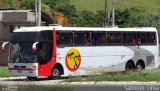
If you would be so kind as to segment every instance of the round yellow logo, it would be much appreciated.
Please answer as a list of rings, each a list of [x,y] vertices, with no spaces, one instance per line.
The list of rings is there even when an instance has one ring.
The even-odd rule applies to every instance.
[[[78,50],[74,48],[71,48],[67,53],[65,61],[66,63],[67,68],[71,71],[75,71],[80,67],[81,61],[81,56]]]

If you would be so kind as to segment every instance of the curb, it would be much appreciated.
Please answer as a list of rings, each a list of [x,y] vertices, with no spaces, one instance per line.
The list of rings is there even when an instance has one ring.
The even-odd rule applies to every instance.
[[[124,82],[125,81],[118,82],[120,81],[116,82],[112,81],[110,83],[110,81],[96,82],[93,81],[89,82],[63,82],[59,84],[75,85],[118,85],[116,86],[121,85],[159,85],[160,87],[160,82],[153,81],[151,82],[140,82],[136,81]]]
[[[0,83],[2,86],[5,82],[6,84],[21,85],[43,85],[47,86],[51,85],[55,86],[53,85],[57,86],[58,85],[63,86],[67,86],[65,85],[70,86],[78,86],[93,85],[93,86],[96,85],[102,86],[107,85],[105,86],[110,85],[114,85],[118,86],[127,85],[148,85],[146,86],[151,85],[153,85],[160,86],[160,82],[155,81],[147,82],[131,81],[104,81],[98,82],[94,81],[78,82],[65,82],[64,78],[63,80],[48,80],[32,81],[26,81],[26,77],[10,77],[8,78],[0,78]]]

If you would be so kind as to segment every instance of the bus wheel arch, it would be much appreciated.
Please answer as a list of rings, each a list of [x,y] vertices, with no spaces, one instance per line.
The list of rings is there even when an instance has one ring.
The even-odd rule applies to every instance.
[[[136,67],[133,60],[128,60],[125,67],[125,71],[127,72],[132,71],[136,69]]]
[[[50,74],[49,79],[53,80],[54,79],[59,79],[61,76],[62,75],[64,74],[64,70],[62,65],[60,63],[56,63],[52,68],[51,72],[51,76]]]
[[[136,66],[136,70],[140,70],[145,69],[145,62],[141,59],[137,61]]]

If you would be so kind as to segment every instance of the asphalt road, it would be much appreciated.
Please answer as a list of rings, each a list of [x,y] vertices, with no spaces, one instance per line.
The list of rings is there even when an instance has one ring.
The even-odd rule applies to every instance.
[[[0,79],[0,86],[14,87],[24,85],[22,86],[27,85],[37,85],[54,86],[58,86],[63,87],[61,86],[70,87],[74,89],[74,91],[160,91],[160,82],[67,82],[63,81],[66,79],[56,80],[49,80],[45,78],[41,78],[37,81],[28,81],[25,77],[21,77],[19,78],[6,78]]]
[[[73,91],[160,91],[160,86],[158,85],[117,85],[119,86],[115,85],[87,85],[85,86],[73,86],[71,87],[75,90]]]

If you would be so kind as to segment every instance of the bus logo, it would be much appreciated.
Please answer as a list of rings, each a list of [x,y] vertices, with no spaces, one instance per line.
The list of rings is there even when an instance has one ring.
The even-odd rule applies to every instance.
[[[66,65],[68,69],[68,70],[72,71],[76,71],[80,66],[81,62],[81,56],[78,50],[74,48],[71,48],[67,53],[65,63],[66,61]]]

